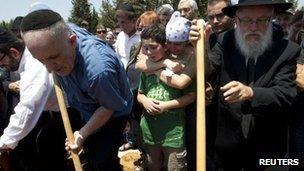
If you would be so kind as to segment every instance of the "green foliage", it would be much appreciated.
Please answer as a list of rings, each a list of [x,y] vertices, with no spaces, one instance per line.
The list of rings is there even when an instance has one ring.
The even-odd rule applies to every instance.
[[[198,13],[199,18],[203,18],[205,19],[207,15],[207,8],[208,0],[196,0],[196,1],[198,5],[198,9],[199,15]]]
[[[71,14],[71,15],[68,20],[78,25],[80,25],[82,21],[86,20],[89,24],[89,31],[94,32],[97,24],[98,19],[98,15],[94,8],[91,8],[91,4],[89,4],[88,0],[72,0],[73,8]]]
[[[91,16],[91,21],[88,23],[90,23],[90,27],[93,32],[91,33],[95,33],[96,27],[98,23],[98,18],[99,20],[98,12],[94,9],[96,8],[93,8]]]
[[[299,0],[289,0],[287,1],[293,3],[293,5],[292,9],[295,11],[297,9],[298,1]]]
[[[103,24],[105,27],[110,28],[114,28],[116,23],[115,16],[115,12],[116,8],[112,2],[112,0],[102,0],[102,5],[100,11],[100,17],[99,23]]]
[[[6,28],[10,28],[13,22],[12,18],[9,22],[3,21],[0,22],[0,27]]]

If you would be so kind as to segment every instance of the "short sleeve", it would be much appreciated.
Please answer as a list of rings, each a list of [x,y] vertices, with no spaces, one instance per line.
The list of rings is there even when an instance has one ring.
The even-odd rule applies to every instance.
[[[138,91],[139,91],[144,94],[146,93],[146,87],[144,83],[145,83],[146,78],[145,74],[141,73],[139,85]]]
[[[183,94],[187,94],[193,92],[197,93],[196,92],[196,82],[194,81],[192,81],[190,85],[184,89],[183,90]]]
[[[181,73],[183,73],[189,76],[189,78],[190,76],[192,80],[194,80],[196,76],[196,58],[194,54],[189,54],[189,56],[185,58],[188,59],[189,59],[185,65],[184,71]]]

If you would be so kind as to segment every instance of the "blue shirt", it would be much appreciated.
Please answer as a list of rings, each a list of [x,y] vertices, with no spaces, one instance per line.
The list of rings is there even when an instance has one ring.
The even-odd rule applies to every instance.
[[[105,108],[114,110],[112,118],[120,116],[126,116],[130,114],[133,102],[133,97],[123,65],[117,57],[113,49],[107,44],[85,30],[71,23],[68,27],[77,35],[76,59],[74,68],[70,74],[66,76],[58,76],[58,79],[66,94],[70,106],[75,108],[80,111],[86,121],[88,121],[95,111],[101,106]]]

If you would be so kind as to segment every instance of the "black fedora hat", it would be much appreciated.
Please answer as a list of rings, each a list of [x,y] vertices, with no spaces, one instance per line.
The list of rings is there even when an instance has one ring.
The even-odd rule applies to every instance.
[[[222,12],[226,15],[230,17],[234,17],[234,16],[236,12],[239,7],[248,6],[265,5],[272,5],[274,8],[275,13],[278,14],[283,12],[287,10],[293,6],[293,4],[292,3],[288,3],[283,0],[238,0],[240,1],[236,4],[231,6],[228,6],[222,9]]]

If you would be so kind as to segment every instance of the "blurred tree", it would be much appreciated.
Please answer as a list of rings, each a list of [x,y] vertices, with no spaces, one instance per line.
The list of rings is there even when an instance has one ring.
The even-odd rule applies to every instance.
[[[72,0],[72,4],[73,6],[72,10],[71,15],[68,20],[69,21],[76,24],[80,26],[81,22],[83,21],[87,21],[89,24],[89,31],[93,33],[95,32],[96,25],[96,13],[98,19],[98,15],[94,9],[93,7],[91,10],[91,4],[89,4],[88,0]]]
[[[295,11],[297,8],[298,4],[298,0],[286,0],[289,2],[293,3],[293,5],[292,9]]]
[[[102,0],[102,4],[100,10],[100,16],[99,23],[100,23],[106,27],[109,28],[114,28],[116,24],[115,15],[116,7],[115,3],[111,0]]]
[[[89,22],[91,30],[92,30],[92,33],[95,33],[96,27],[98,23],[99,19],[98,13],[93,6],[91,17],[91,22]]]
[[[206,14],[207,10],[207,6],[208,0],[196,0],[198,6],[198,10],[199,14],[198,13],[199,18],[201,18],[206,19],[207,13]]]
[[[13,19],[11,19],[11,20],[7,22],[3,20],[3,21],[0,22],[0,27],[8,28],[8,30],[11,26],[13,22]]]

